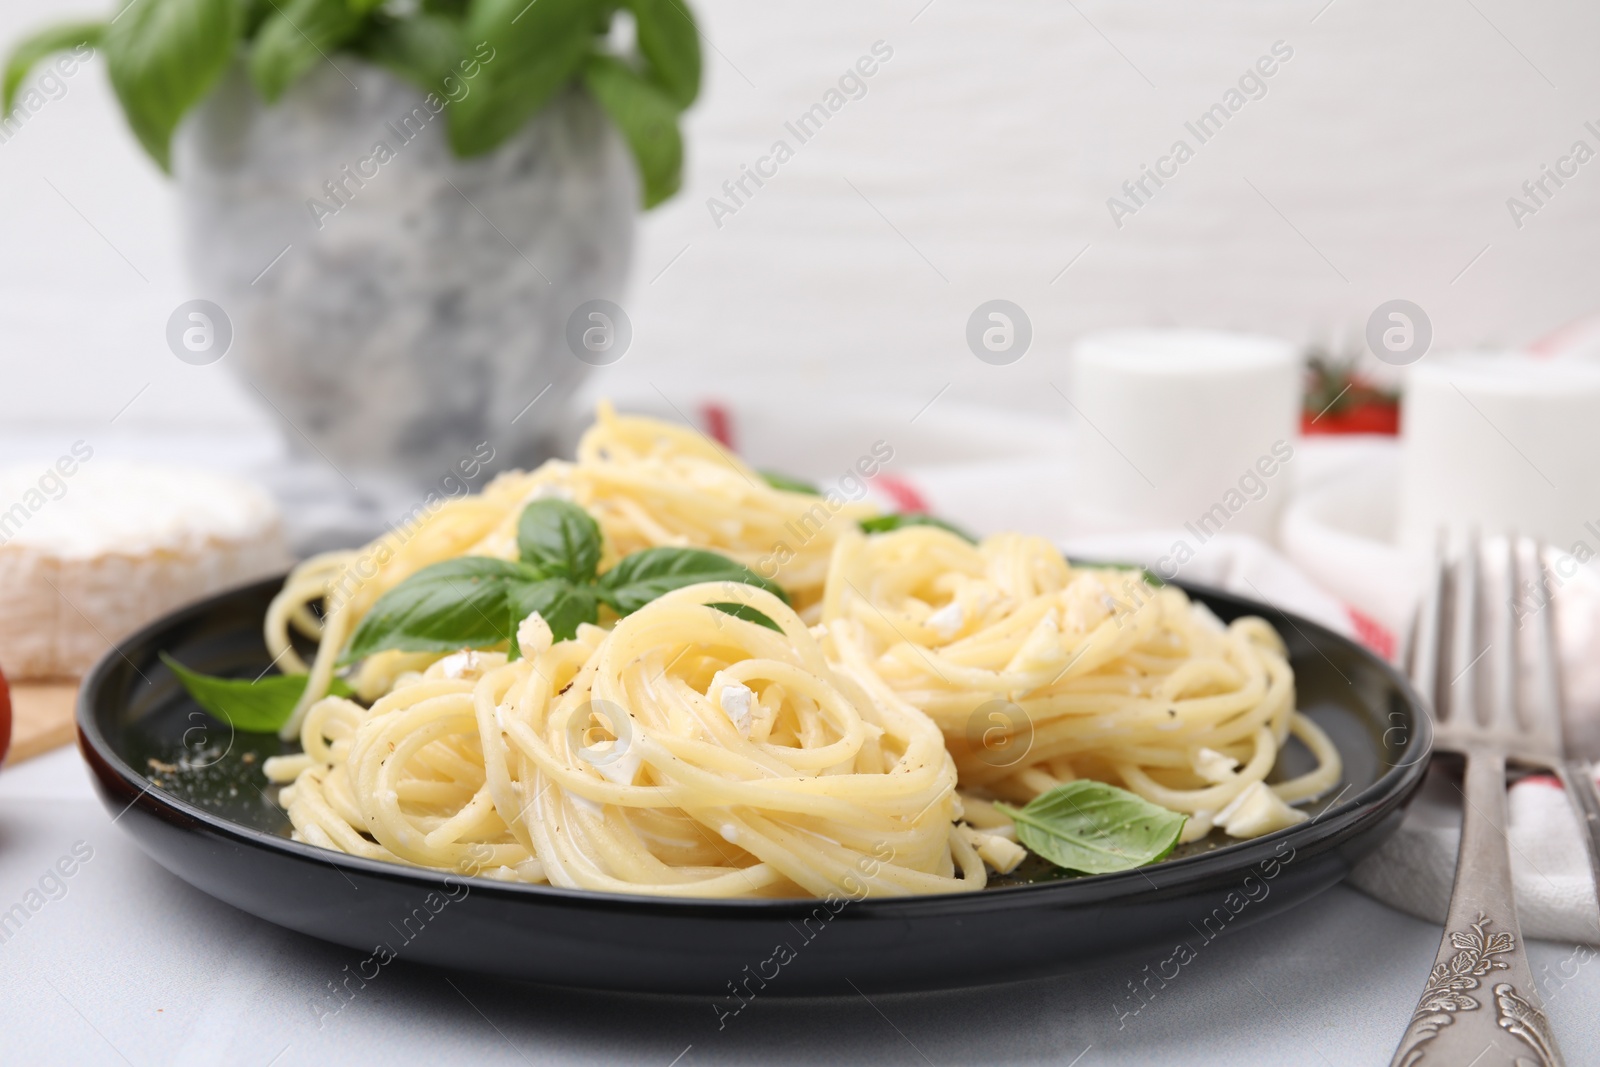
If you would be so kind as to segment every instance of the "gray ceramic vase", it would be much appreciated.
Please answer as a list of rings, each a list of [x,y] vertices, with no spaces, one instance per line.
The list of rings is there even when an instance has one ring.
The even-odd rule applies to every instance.
[[[448,150],[448,105],[379,69],[341,54],[266,106],[237,71],[213,92],[182,129],[174,153],[188,260],[199,295],[218,304],[231,322],[234,340],[226,359],[282,423],[292,448],[335,469],[341,481],[385,505],[435,485],[491,442],[497,467],[534,464],[548,454],[557,413],[595,360],[579,360],[567,343],[567,320],[590,299],[619,299],[629,264],[639,193],[635,168],[623,141],[592,100],[577,90],[564,93],[493,154],[461,161]]]

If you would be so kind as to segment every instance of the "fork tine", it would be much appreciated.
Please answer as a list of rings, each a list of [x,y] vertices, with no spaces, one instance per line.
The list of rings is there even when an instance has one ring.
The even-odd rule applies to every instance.
[[[1545,734],[1559,747],[1562,741],[1563,725],[1561,719],[1562,698],[1558,652],[1556,647],[1553,616],[1555,606],[1544,544],[1535,541],[1533,577],[1537,584],[1542,605],[1534,610],[1534,691],[1529,725],[1532,732]]]
[[[1546,545],[1535,541],[1534,575],[1538,593],[1533,622],[1532,692],[1529,707],[1529,732],[1537,746],[1542,740],[1542,750],[1554,757],[1551,761],[1585,836],[1592,878],[1596,891],[1600,896],[1600,796],[1593,786],[1593,767],[1590,762],[1566,751],[1564,741],[1562,667],[1556,631],[1560,623],[1556,618],[1555,590],[1549,565]]]
[[[1494,622],[1490,646],[1493,650],[1494,680],[1488,725],[1493,728],[1516,732],[1519,727],[1517,713],[1519,647],[1517,631],[1513,628],[1512,607],[1519,573],[1520,540],[1513,531],[1505,533],[1504,550],[1495,593],[1487,606]]]
[[[1456,564],[1452,592],[1449,670],[1454,673],[1449,683],[1447,694],[1442,693],[1440,703],[1450,704],[1449,716],[1456,721],[1467,724],[1478,723],[1476,661],[1480,657],[1475,648],[1478,630],[1479,566],[1482,545],[1475,529],[1468,534],[1465,546]]]
[[[1410,678],[1414,687],[1433,708],[1435,719],[1445,714],[1439,705],[1440,614],[1442,610],[1447,572],[1447,548],[1442,532],[1435,549],[1433,569],[1430,582],[1424,592],[1414,625],[1409,653]]]

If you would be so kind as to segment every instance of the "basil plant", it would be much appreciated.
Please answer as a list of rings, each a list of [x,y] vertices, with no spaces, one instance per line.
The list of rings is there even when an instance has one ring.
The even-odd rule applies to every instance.
[[[463,158],[485,153],[502,144],[567,86],[578,84],[591,94],[622,133],[639,166],[646,208],[671,196],[680,185],[683,150],[678,118],[697,96],[702,69],[698,30],[683,0],[125,0],[108,20],[59,24],[35,33],[15,45],[3,74],[3,109],[8,115],[32,66],[55,53],[89,46],[103,51],[112,84],[136,137],[160,166],[170,172],[170,142],[176,126],[236,61],[242,61],[256,90],[270,103],[319,63],[337,63],[340,54],[352,54],[381,66],[448,102],[448,136],[454,152]],[[613,23],[621,12],[632,18],[632,43],[625,51],[613,47]]]

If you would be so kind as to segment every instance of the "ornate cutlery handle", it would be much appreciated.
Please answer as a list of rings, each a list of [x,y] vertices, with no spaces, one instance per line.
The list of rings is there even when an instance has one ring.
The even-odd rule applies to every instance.
[[[1560,1067],[1563,1063],[1538,999],[1516,917],[1507,840],[1502,829],[1508,822],[1504,756],[1482,750],[1468,754],[1465,777],[1462,831],[1456,876],[1442,943],[1426,986],[1390,1067],[1421,1065],[1496,1067]]]

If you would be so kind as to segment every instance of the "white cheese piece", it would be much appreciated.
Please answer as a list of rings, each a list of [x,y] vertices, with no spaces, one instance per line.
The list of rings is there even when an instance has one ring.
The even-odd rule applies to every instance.
[[[991,868],[1001,874],[1011,873],[1026,856],[1026,850],[1016,842],[991,832],[963,826],[964,834],[979,856]]]
[[[1214,825],[1214,813],[1207,810],[1201,810],[1196,812],[1187,819],[1180,834],[1179,843],[1188,843],[1202,838],[1210,833]]]
[[[504,665],[506,661],[506,654],[499,652],[487,652],[470,649],[463,649],[440,658],[426,668],[419,677],[426,680],[458,680],[475,681],[490,671]],[[400,684],[397,677],[396,688]]]
[[[1026,856],[1026,850],[1020,845],[1005,838],[993,835],[985,835],[985,839],[977,849],[979,856],[999,874],[1008,874],[1015,870]]]
[[[1202,747],[1196,753],[1192,760],[1192,765],[1197,774],[1208,782],[1219,784],[1231,780],[1238,765],[1238,761],[1210,748]]]
[[[540,613],[536,611],[531,613],[519,623],[517,631],[518,648],[523,658],[531,658],[547,651],[553,645],[553,635],[551,629]]]
[[[1034,628],[1007,666],[1007,670],[1032,670],[1057,665],[1066,660],[1067,656],[1055,610],[1051,609]]]
[[[952,599],[949,603],[928,616],[926,624],[947,641],[961,631],[965,624],[965,617],[961,602],[957,599]]]
[[[1307,818],[1306,814],[1290,807],[1264,783],[1257,781],[1246,789],[1217,815],[1214,822],[1232,836],[1238,838],[1254,838],[1302,822]]]
[[[474,650],[463,650],[444,657],[429,668],[428,674],[452,680],[468,679],[475,680],[481,672],[480,654]]]
[[[749,687],[737,682],[723,683],[719,696],[719,705],[741,735],[746,738],[750,737],[753,720],[752,709],[755,694]]]
[[[601,775],[614,784],[621,785],[632,785],[641,762],[640,754],[630,744],[613,757],[613,749],[622,742],[613,740],[594,745],[580,751],[580,755],[591,763]]]
[[[13,680],[81,675],[119,640],[160,615],[219,590],[276,573],[290,562],[277,509],[268,494],[248,482],[216,473],[94,458],[92,447],[80,441],[57,460],[0,467],[0,639],[0,666]]]

